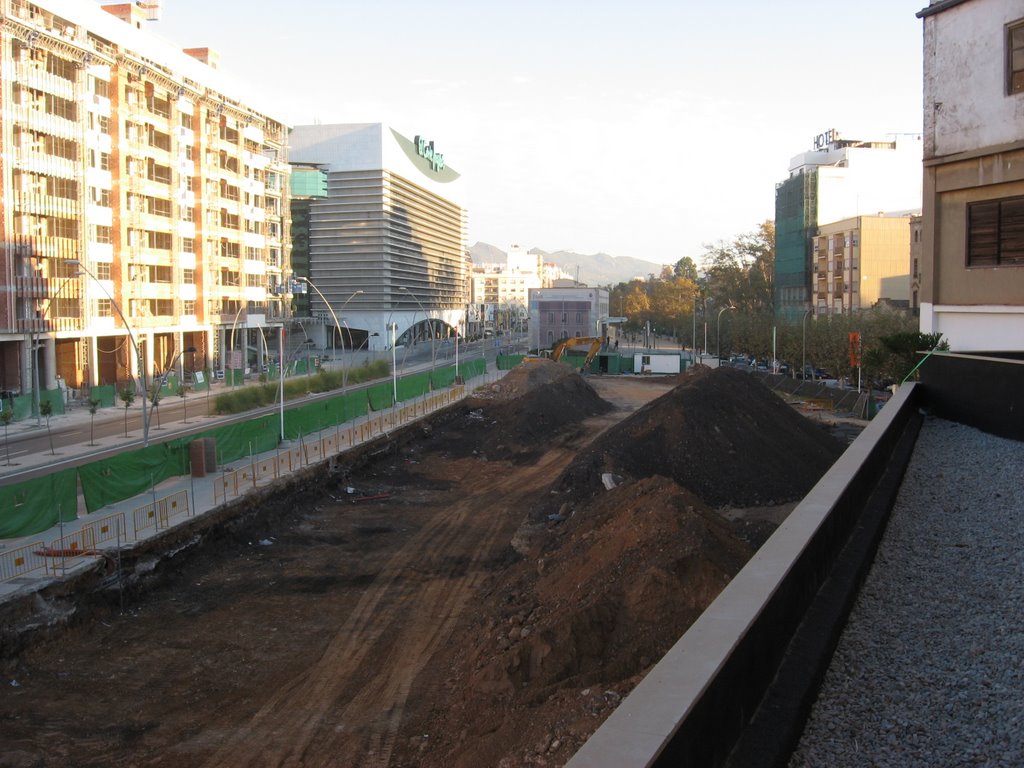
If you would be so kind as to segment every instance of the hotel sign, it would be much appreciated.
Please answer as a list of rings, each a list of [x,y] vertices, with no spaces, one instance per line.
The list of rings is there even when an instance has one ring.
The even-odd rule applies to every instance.
[[[831,129],[815,136],[813,141],[815,150],[824,150],[833,142],[839,138],[839,133],[836,129]]]

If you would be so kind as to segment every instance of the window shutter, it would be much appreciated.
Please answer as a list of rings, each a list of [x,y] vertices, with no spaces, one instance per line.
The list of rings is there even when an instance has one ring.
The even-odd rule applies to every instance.
[[[1000,207],[998,201],[971,204],[968,208],[968,227],[967,262],[969,266],[976,266],[997,265],[999,252],[999,213]]]
[[[1002,201],[1000,208],[999,237],[999,263],[1010,265],[1024,265],[1024,198]]]

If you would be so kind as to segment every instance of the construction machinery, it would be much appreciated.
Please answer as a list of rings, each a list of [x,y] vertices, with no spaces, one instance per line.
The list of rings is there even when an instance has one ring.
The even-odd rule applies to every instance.
[[[557,362],[567,350],[582,346],[590,345],[586,357],[583,363],[580,367],[582,373],[597,355],[601,348],[604,339],[596,337],[573,337],[561,340],[552,348],[551,357],[553,361]]]

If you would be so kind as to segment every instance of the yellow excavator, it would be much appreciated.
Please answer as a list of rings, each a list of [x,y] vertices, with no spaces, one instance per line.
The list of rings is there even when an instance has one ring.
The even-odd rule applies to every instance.
[[[589,345],[589,349],[586,357],[583,363],[580,367],[582,373],[597,355],[601,348],[604,339],[594,337],[573,337],[564,339],[555,344],[551,352],[551,359],[557,363],[567,350],[578,347]]]

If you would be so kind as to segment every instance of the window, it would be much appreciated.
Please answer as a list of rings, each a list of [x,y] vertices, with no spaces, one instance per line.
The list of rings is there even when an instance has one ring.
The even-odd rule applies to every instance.
[[[1013,94],[1024,92],[1024,20],[1008,27],[1007,34],[1007,79],[1008,93]]]
[[[151,215],[159,216],[169,218],[171,215],[171,203],[168,199],[146,196],[146,212]]]
[[[183,237],[181,241],[180,250],[182,252],[190,253],[194,253],[195,249],[195,242],[193,238]]]
[[[182,314],[187,315],[195,315],[195,300],[182,300]]]
[[[194,284],[195,280],[195,269],[185,268],[182,271],[182,282],[185,284]],[[191,313],[185,313],[188,314],[193,314]]]
[[[110,299],[98,299],[96,302],[96,315],[100,317],[108,317],[112,316],[112,304]]]
[[[1017,265],[1024,266],[1024,196],[967,204],[967,249],[966,259],[968,267]]]
[[[96,225],[93,240],[98,243],[110,244],[112,241],[112,231],[110,226],[100,225]]]
[[[97,279],[102,280],[111,280],[111,271],[112,265],[108,262],[97,262],[95,265],[95,271]]]
[[[168,232],[164,232],[146,231],[146,247],[150,249],[165,250],[170,250],[172,246],[172,235]]]

